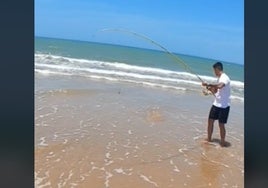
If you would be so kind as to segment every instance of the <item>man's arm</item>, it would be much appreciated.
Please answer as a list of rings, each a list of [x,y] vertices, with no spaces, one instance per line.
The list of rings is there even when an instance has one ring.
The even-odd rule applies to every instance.
[[[213,94],[217,93],[218,89],[220,89],[224,87],[225,85],[225,84],[221,82],[221,83],[216,84],[212,84],[202,83],[202,86],[205,86],[207,89],[208,90],[212,92]]]
[[[202,83],[202,86],[205,86],[211,88],[211,87],[216,89],[220,89],[224,87],[225,85],[225,84],[221,82],[222,83],[214,84]]]

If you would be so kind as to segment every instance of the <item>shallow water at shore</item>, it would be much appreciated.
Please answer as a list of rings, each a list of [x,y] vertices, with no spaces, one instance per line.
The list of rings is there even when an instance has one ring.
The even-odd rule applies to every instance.
[[[219,130],[217,124],[215,125],[212,143],[208,144],[203,141],[206,136],[206,125],[208,112],[213,100],[212,96],[202,96],[198,93],[187,93],[183,91],[136,86],[128,84],[94,80],[76,77],[45,76],[37,74],[36,79],[35,104],[35,183],[36,187],[172,187],[243,187],[244,177],[244,105],[240,102],[232,103],[228,124],[226,126],[228,147],[219,147]]]

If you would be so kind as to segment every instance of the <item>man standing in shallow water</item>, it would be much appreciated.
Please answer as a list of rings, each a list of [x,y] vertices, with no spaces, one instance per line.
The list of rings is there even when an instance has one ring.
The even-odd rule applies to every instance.
[[[222,63],[218,62],[213,65],[213,69],[215,74],[218,79],[217,83],[215,84],[208,84],[203,82],[202,85],[207,87],[207,89],[211,91],[214,95],[215,99],[211,108],[210,111],[208,119],[207,136],[207,141],[210,142],[212,141],[211,137],[213,132],[214,122],[216,120],[218,120],[219,124],[221,141],[220,143],[222,147],[226,146],[225,137],[226,134],[225,125],[227,123],[230,107],[230,80],[228,76],[223,72],[223,67]]]

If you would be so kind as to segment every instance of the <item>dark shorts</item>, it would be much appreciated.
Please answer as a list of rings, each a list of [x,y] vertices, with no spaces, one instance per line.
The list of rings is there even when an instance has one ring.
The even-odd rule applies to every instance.
[[[229,106],[225,108],[220,108],[213,105],[212,106],[210,110],[209,117],[209,119],[219,120],[219,123],[223,123],[225,124],[227,123],[230,107],[231,106]]]

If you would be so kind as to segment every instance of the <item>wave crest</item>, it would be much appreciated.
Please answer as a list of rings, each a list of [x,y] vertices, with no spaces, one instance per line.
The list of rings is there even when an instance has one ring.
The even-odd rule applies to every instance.
[[[109,62],[93,60],[81,59],[72,58],[48,54],[36,53],[35,56],[35,72],[43,74],[53,74],[73,76],[79,76],[88,77],[96,79],[103,79],[111,81],[121,81],[144,85],[152,87],[157,87],[180,90],[182,91],[189,90],[196,90],[200,91],[201,84],[198,78],[193,74],[186,72],[179,72],[175,71],[149,67],[145,67],[118,62]],[[232,92],[232,99],[237,100],[237,99],[243,101],[244,99],[244,83],[236,80],[231,80]],[[216,78],[204,75],[199,75],[203,80],[209,82],[215,82]]]

